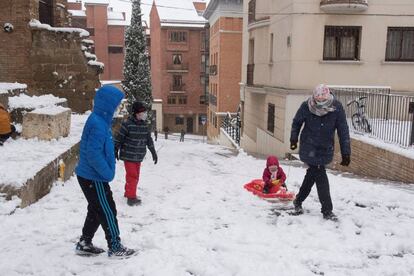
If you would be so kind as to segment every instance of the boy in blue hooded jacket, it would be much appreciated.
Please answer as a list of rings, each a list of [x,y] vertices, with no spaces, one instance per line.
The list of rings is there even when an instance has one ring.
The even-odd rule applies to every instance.
[[[114,113],[124,96],[120,90],[112,86],[104,86],[97,91],[94,100],[94,106],[93,111],[87,120],[84,127],[80,143],[80,159],[75,171],[81,188],[88,202],[87,214],[80,239],[76,246],[76,252],[81,255],[90,255],[104,253],[103,249],[96,247],[92,244],[92,240],[97,229],[102,226],[108,246],[108,256],[122,257],[132,255],[135,251],[127,248],[122,245],[120,241],[116,207],[109,184],[113,179],[115,175],[115,163],[114,148],[111,131],[112,118]]]

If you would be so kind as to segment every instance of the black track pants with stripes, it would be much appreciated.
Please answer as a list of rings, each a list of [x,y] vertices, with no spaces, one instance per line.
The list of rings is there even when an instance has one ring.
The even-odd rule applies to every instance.
[[[99,227],[101,225],[105,233],[105,236],[108,244],[108,248],[112,248],[114,249],[118,248],[120,244],[119,229],[116,216],[117,214],[115,203],[113,199],[111,190],[108,182],[93,181],[77,176],[81,188],[88,202],[87,214],[83,228],[81,240],[91,242],[95,233]]]

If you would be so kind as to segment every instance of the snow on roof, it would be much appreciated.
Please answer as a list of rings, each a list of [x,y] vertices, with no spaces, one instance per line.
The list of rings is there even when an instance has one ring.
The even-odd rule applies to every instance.
[[[125,20],[123,13],[121,12],[108,11],[107,17],[108,15],[108,20]]]
[[[29,96],[25,94],[20,94],[22,95],[11,97],[9,97],[9,108],[12,110],[19,108],[33,108],[33,109],[45,107],[49,106],[53,106],[60,103],[66,102],[66,99],[57,97],[50,94],[43,95],[39,96]]]
[[[186,23],[182,22],[184,23],[162,23],[161,26],[164,27],[173,27],[190,28],[204,28],[205,26],[205,24],[196,24]]]
[[[207,20],[198,14],[194,6],[193,1],[189,0],[177,0],[173,1],[167,0],[154,0],[155,5],[156,5],[161,24],[161,26],[188,27],[188,24],[190,24],[194,27],[200,27],[204,26],[207,22]]]
[[[79,33],[79,36],[82,37],[87,37],[89,36],[89,32],[83,29],[79,28],[72,28],[64,27],[66,28],[58,27],[51,27],[51,26],[47,24],[43,24],[39,21],[35,19],[33,19],[29,22],[29,26],[36,29],[45,29],[50,31],[61,32],[66,32],[71,33],[75,32]]]
[[[27,85],[26,84],[16,83],[18,82],[12,83],[6,83],[0,82],[0,94],[3,94],[8,92],[8,90],[21,89],[26,89],[27,87]]]
[[[119,0],[110,0],[110,4],[109,7],[112,8],[114,12],[125,12],[126,14],[126,21],[125,25],[130,25],[131,16],[132,10],[132,5],[131,1]],[[149,16],[152,5],[153,0],[141,0],[141,12],[143,15],[142,17],[142,21],[149,25]]]
[[[81,0],[67,0],[68,3],[77,3],[81,2]]]
[[[107,0],[84,0],[84,3],[85,5],[90,4],[100,4],[109,5],[109,2],[111,1]]]
[[[86,14],[85,10],[68,10],[69,13],[73,16],[81,17],[85,17],[86,15]]]

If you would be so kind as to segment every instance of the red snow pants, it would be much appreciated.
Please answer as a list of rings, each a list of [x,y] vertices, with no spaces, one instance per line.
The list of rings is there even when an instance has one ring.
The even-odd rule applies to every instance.
[[[139,179],[140,172],[141,162],[132,162],[124,161],[125,168],[126,174],[126,178],[125,191],[124,196],[128,198],[136,198],[137,194],[136,196],[137,187]]]

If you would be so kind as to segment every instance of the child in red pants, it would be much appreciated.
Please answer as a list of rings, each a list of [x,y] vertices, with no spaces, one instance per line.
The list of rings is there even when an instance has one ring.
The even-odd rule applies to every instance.
[[[279,190],[281,186],[285,188],[286,188],[285,182],[286,180],[286,176],[283,170],[279,165],[279,162],[276,156],[269,156],[267,159],[266,167],[263,172],[263,177],[262,177],[264,184],[263,193],[267,194],[271,193],[275,193]]]
[[[122,123],[120,130],[115,140],[115,156],[117,160],[122,159],[124,162],[126,173],[126,178],[125,191],[124,195],[127,199],[127,204],[130,206],[138,205],[141,203],[141,199],[136,194],[140,173],[141,162],[142,162],[146,154],[147,146],[151,154],[154,162],[156,165],[158,159],[152,138],[150,129],[146,122],[147,116],[147,112],[144,103],[140,102],[136,102],[132,105],[131,114],[127,120]]]

